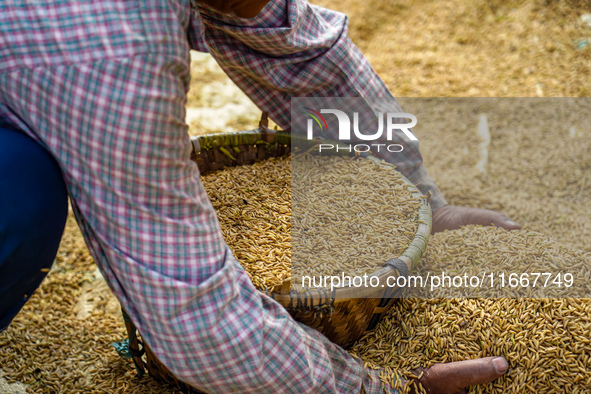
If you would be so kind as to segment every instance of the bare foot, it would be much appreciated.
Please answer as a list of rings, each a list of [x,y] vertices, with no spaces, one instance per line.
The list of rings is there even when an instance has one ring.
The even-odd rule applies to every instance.
[[[462,226],[472,224],[489,226],[493,225],[499,227],[509,230],[514,230],[522,228],[519,224],[511,220],[503,213],[485,209],[445,205],[433,211],[433,222],[432,233],[436,233],[441,231],[457,229]]]
[[[481,384],[485,384],[494,380],[507,372],[508,368],[508,363],[504,357],[487,357],[478,359],[441,364],[436,364],[428,369],[419,369],[413,372],[419,375],[423,373],[421,377],[418,381],[428,394],[456,394],[465,393],[467,387]],[[417,393],[416,387],[411,392]]]

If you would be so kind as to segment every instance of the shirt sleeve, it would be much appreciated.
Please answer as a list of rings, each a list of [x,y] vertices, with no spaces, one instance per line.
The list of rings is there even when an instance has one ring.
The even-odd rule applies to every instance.
[[[246,20],[229,15],[223,15],[203,6],[193,13],[189,35],[196,50],[205,46],[227,74],[262,110],[268,112],[273,120],[285,130],[290,130],[291,97],[381,97],[390,100],[393,112],[401,112],[399,105],[367,60],[347,35],[348,21],[344,14],[309,4],[306,0],[274,0],[269,3],[256,18]],[[382,154],[382,158],[393,164],[425,194],[431,190],[431,207],[435,209],[447,203],[442,194],[424,167],[418,142],[408,140],[403,152]]]

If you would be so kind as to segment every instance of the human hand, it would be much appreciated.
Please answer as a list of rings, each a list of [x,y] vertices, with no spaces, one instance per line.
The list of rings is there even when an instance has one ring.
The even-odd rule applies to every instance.
[[[478,359],[454,362],[443,364],[436,364],[427,369],[420,368],[412,372],[418,375],[422,374],[421,379],[415,379],[414,382],[419,382],[423,387],[427,393],[448,394],[456,394],[465,393],[467,387],[476,385],[485,384],[494,380],[507,372],[508,368],[508,363],[506,359],[502,357],[486,357]],[[411,393],[417,393],[416,388],[411,388]]]
[[[433,211],[432,229],[432,233],[436,233],[441,231],[457,229],[462,226],[472,224],[489,226],[492,225],[509,230],[514,230],[522,228],[519,224],[511,220],[503,213],[485,209],[445,205]]]
[[[270,0],[196,0],[197,3],[206,5],[224,14],[232,14],[238,17],[248,19],[253,18],[259,14],[263,8]]]

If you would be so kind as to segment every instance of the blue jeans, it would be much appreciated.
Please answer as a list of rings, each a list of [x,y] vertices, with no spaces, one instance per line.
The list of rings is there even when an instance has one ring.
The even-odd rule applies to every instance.
[[[20,132],[0,127],[0,332],[7,327],[45,277],[55,258],[63,232],[68,211],[66,187],[59,166],[50,154],[37,142]]]

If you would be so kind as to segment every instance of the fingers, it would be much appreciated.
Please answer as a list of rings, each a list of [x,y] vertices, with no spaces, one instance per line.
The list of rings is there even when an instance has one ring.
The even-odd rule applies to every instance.
[[[452,394],[464,392],[464,389],[470,386],[485,384],[494,380],[506,373],[508,367],[508,363],[504,357],[487,357],[479,359],[455,362],[444,364],[437,364],[428,369],[423,371],[423,375],[420,381],[421,385],[430,393]]]
[[[509,219],[505,214],[490,210],[474,208],[465,208],[463,220],[464,224],[469,224],[492,225],[509,230],[514,230],[521,229],[521,226],[517,223]]]
[[[478,225],[489,226],[493,225],[499,227],[509,230],[516,230],[522,228],[519,224],[509,219],[505,214],[491,210],[476,208],[452,206],[447,205],[436,209],[433,213],[433,222],[432,233],[436,233],[441,231],[457,229],[464,225]]]
[[[506,215],[500,213],[500,217],[496,217],[492,220],[492,224],[498,227],[500,227],[509,230],[517,230],[521,229],[521,225],[509,219]]]

